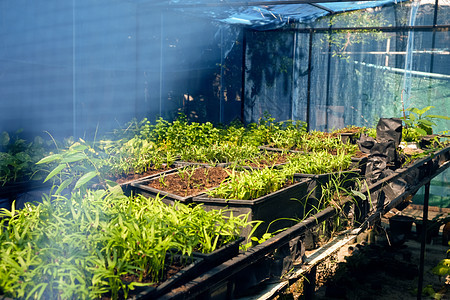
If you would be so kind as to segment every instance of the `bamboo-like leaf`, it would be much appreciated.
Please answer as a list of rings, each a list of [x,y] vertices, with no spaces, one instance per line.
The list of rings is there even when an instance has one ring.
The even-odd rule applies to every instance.
[[[53,161],[62,159],[62,155],[60,154],[54,154],[43,158],[36,163],[36,164],[40,164],[52,162]]]
[[[427,135],[427,132],[423,129],[418,127],[416,128],[415,128],[418,133],[422,135]]]
[[[446,116],[438,115],[428,115],[425,117],[430,118],[437,118],[441,119],[450,120],[450,117]]]
[[[422,119],[421,121],[420,119],[418,123],[421,125],[424,125],[430,127],[433,125],[435,125],[434,122],[433,122],[429,120]]]
[[[61,163],[69,163],[79,161],[87,158],[86,154],[83,152],[73,152],[75,153],[71,153],[62,159]]]
[[[72,183],[73,179],[74,178],[70,178],[65,180],[64,179],[63,184],[62,182],[56,191],[55,194],[59,194]]]
[[[366,200],[367,198],[364,194],[356,190],[351,190],[352,193],[356,196],[357,196],[363,200]]]
[[[79,188],[85,184],[99,174],[95,171],[91,171],[82,176],[76,183],[74,189],[78,189]]]
[[[43,282],[45,283],[40,283],[35,286],[34,287],[28,294],[27,298],[25,299],[30,299],[34,298],[37,299],[41,299],[42,296],[45,291],[46,287],[47,289],[48,283]],[[40,290],[35,296],[35,292],[39,291],[37,290],[40,289]]]
[[[65,164],[59,164],[58,166],[51,171],[44,181],[45,182],[47,181],[62,171],[66,166]]]

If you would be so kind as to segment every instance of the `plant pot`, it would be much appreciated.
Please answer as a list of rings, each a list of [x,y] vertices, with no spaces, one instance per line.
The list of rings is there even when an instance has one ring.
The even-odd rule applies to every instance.
[[[361,170],[360,173],[363,177],[365,174],[368,161],[368,156],[364,156],[362,157],[352,157],[351,160],[351,169],[357,169]]]
[[[392,246],[399,246],[404,243],[411,232],[412,223],[414,222],[414,219],[411,217],[400,215],[395,215],[389,219],[389,241]]]
[[[440,225],[439,221],[433,220],[428,220],[427,222],[426,239],[426,243],[430,244],[435,237],[439,236],[440,226]],[[423,220],[416,220],[414,221],[416,228],[416,234],[419,241],[422,241],[423,236],[424,232]]]
[[[414,220],[412,217],[400,215],[395,215],[389,219],[389,223],[391,232],[405,234],[407,235],[411,233],[412,223],[413,225]]]
[[[294,220],[282,219],[283,218],[291,218],[302,219],[305,213],[311,209],[309,199],[305,199],[307,195],[309,180],[304,179],[291,185],[269,194],[253,200],[227,199],[209,197],[205,194],[193,197],[193,202],[197,204],[202,204],[204,209],[208,211],[215,209],[228,209],[235,215],[249,214],[248,221],[264,221],[261,225],[257,227],[253,235],[259,238],[267,231],[272,232],[289,227],[298,222]],[[250,226],[243,230],[242,237],[248,238],[252,229]]]
[[[434,134],[433,135],[429,135],[423,136],[419,142],[419,144],[420,148],[424,149],[429,148],[433,148],[438,146],[439,144],[439,139],[438,135]]]

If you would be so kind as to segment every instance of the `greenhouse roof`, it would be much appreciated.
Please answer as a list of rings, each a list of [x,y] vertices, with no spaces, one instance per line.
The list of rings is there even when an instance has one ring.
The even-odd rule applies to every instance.
[[[179,10],[183,10],[189,13],[211,18],[227,24],[246,26],[255,29],[269,29],[281,27],[291,22],[297,22],[304,23],[311,22],[321,17],[331,14],[376,7],[407,1],[407,0],[348,1],[340,1],[300,0],[271,0],[267,1],[255,0],[242,1],[238,0],[172,0],[166,1],[162,0],[155,6],[162,6]],[[145,0],[141,0],[141,3],[145,3]]]

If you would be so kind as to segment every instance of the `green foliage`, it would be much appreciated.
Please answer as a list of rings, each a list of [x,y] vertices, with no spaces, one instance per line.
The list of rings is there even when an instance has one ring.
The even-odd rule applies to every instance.
[[[43,158],[36,163],[38,165],[46,164],[53,168],[48,174],[44,181],[45,182],[51,179],[59,182],[60,186],[63,189],[70,186],[76,189],[82,188],[86,189],[88,183],[97,176],[102,183],[103,179],[100,169],[105,163],[104,157],[97,151],[82,139],[79,139],[79,141],[74,143],[65,149],[61,149],[59,153],[53,153]]]
[[[160,281],[163,277],[165,265],[173,259],[174,252],[190,256],[194,250],[208,253],[238,238],[241,229],[246,226],[247,216],[234,217],[231,212],[229,217],[225,217],[226,211],[217,210],[206,212],[199,206],[192,207],[177,203],[174,207],[166,205],[159,199],[149,199],[142,197],[126,197],[122,193],[102,190],[93,191],[87,190],[84,194],[77,192],[68,197],[53,195],[53,201],[48,196],[38,205],[27,203],[25,209],[8,211],[3,208],[0,212],[0,225],[3,229],[0,233],[0,289],[5,296],[15,298],[58,299],[98,299],[108,294],[112,299],[127,298],[128,293],[137,286],[146,286]],[[135,278],[131,283],[124,282],[125,276]],[[144,283],[143,278],[151,282]]]
[[[326,42],[334,47],[333,52],[333,56],[340,57],[340,58],[349,59],[349,55],[345,53],[352,45],[360,44],[364,44],[374,40],[380,41],[387,39],[387,35],[381,31],[373,30],[360,30],[356,31],[352,30],[344,30],[338,31],[330,30],[323,42]],[[329,24],[330,28],[337,25],[339,27],[378,27],[386,25],[387,22],[384,18],[382,14],[377,14],[369,13],[363,10],[360,10],[351,12],[339,14],[339,18],[329,17]],[[339,20],[339,24],[335,24],[335,20]]]
[[[412,127],[403,127],[402,130],[402,141],[408,142],[412,142],[419,143],[423,135],[423,131],[420,130],[420,129]]]
[[[415,108],[416,107],[406,109],[411,113],[405,116],[404,120],[406,127],[413,127],[419,134],[423,135],[427,135],[433,134],[433,126],[436,126],[435,120],[438,119],[450,120],[450,117],[446,116],[439,115],[425,114],[431,109],[435,106],[428,106],[421,109]]]
[[[343,152],[338,153],[337,155],[333,155],[326,151],[316,151],[309,153],[304,153],[293,156],[287,164],[283,167],[288,173],[292,174],[296,173],[311,174],[322,174],[329,173],[346,170],[350,167],[351,161],[351,154],[346,154]]]
[[[109,156],[103,168],[108,177],[114,177],[125,176],[129,174],[141,174],[151,169],[162,169],[165,165],[169,166],[173,164],[176,159],[176,155],[172,151],[161,148],[154,142],[147,140],[143,135],[137,135],[129,140],[121,142],[107,140],[101,142],[105,153]]]
[[[43,178],[43,174],[35,164],[48,150],[49,146],[41,137],[37,136],[35,137],[33,142],[29,142],[24,139],[19,137],[21,131],[19,131],[12,137],[6,132],[2,132],[0,136],[0,185],[4,185],[9,182],[24,181],[31,180],[29,179],[39,180]]]
[[[207,192],[209,196],[229,199],[250,200],[258,198],[280,189],[287,183],[288,177],[282,170],[267,168],[259,170],[251,170],[235,171],[229,172],[229,178],[215,189]]]

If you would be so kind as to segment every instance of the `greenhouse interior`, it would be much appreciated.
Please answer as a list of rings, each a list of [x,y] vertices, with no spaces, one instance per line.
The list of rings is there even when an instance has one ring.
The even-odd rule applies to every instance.
[[[450,0],[384,0],[370,1],[302,0],[82,0],[58,1],[0,0],[0,166],[0,299],[441,299],[450,299],[450,107]]]

